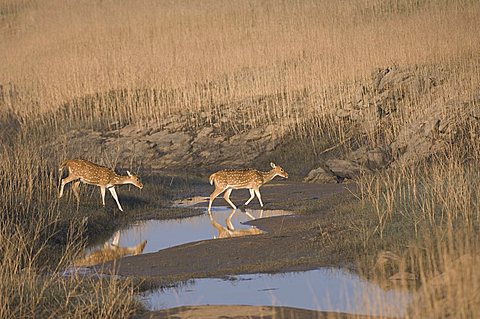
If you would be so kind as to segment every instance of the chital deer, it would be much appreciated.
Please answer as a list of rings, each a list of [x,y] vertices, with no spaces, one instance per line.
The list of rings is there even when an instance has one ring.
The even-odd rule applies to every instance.
[[[263,234],[263,231],[254,226],[248,229],[244,229],[236,230],[232,224],[231,220],[236,211],[234,208],[229,215],[226,220],[226,227],[222,226],[222,225],[215,221],[210,211],[208,211],[209,217],[212,225],[218,232],[218,237],[214,238],[224,238],[239,237],[251,235]]]
[[[280,166],[270,163],[272,169],[268,172],[262,172],[254,169],[234,170],[221,170],[211,175],[209,179],[211,185],[215,184],[215,190],[210,196],[208,210],[210,211],[212,203],[216,197],[225,191],[224,198],[234,210],[236,207],[231,201],[229,197],[233,189],[249,189],[250,197],[245,203],[247,206],[256,195],[260,203],[261,207],[264,207],[259,189],[262,185],[270,181],[277,175],[288,179],[288,173],[283,170]]]
[[[120,211],[123,211],[118,199],[115,189],[115,185],[132,184],[142,190],[143,186],[138,177],[128,171],[127,172],[127,176],[122,176],[117,174],[112,170],[106,167],[98,165],[89,161],[80,159],[74,159],[63,161],[59,167],[59,177],[60,179],[64,168],[67,168],[68,172],[68,176],[62,179],[60,187],[59,197],[60,199],[63,195],[64,186],[73,181],[72,189],[77,200],[77,208],[81,200],[80,199],[78,189],[81,182],[92,185],[100,186],[103,207],[105,205],[105,193],[107,188],[116,202]]]

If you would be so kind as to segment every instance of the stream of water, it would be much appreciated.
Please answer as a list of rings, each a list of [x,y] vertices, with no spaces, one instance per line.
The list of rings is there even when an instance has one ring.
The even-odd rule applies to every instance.
[[[219,236],[219,230],[213,226],[209,215],[206,213],[201,215],[187,218],[170,220],[151,220],[138,222],[133,224],[129,227],[119,231],[106,242],[111,242],[116,241],[117,246],[126,247],[132,247],[144,240],[148,240],[143,253],[156,252],[162,249],[200,240],[212,239]],[[235,230],[243,230],[252,229],[252,226],[243,223],[253,219],[270,217],[275,216],[284,216],[288,217],[291,213],[283,210],[252,210],[248,209],[244,211],[230,209],[225,207],[216,207],[212,209],[212,217],[214,221],[222,226],[227,227],[226,219],[231,216],[230,221]],[[89,248],[88,252],[99,249],[104,245],[97,245]]]
[[[188,305],[250,305],[257,306],[264,305],[285,306],[324,311],[331,311],[370,315],[380,315],[394,317],[402,316],[411,297],[409,293],[395,290],[385,291],[375,284],[362,279],[355,275],[340,269],[323,268],[309,271],[274,274],[258,274],[233,276],[226,279],[217,278],[199,279],[178,287],[154,291],[144,294],[141,298],[150,310],[155,310]]]
[[[260,274],[232,276],[227,279],[212,278],[193,280],[187,284],[174,288],[149,292],[141,297],[149,309],[153,310],[188,305],[267,305],[286,306],[325,311],[337,311],[360,314],[389,316],[394,317],[403,315],[411,294],[394,290],[386,291],[376,285],[341,269],[323,269],[270,275]],[[258,210],[234,211],[225,207],[215,207],[212,212],[188,218],[173,220],[152,220],[136,223],[125,229],[118,231],[108,242],[120,247],[133,247],[147,239],[143,253],[155,252],[170,247],[201,240],[205,240],[232,235],[235,231],[242,230],[242,234],[256,231],[254,227],[244,223],[253,219],[280,216],[284,218],[293,218],[288,211],[278,210]],[[101,249],[102,245],[90,247],[90,251]]]

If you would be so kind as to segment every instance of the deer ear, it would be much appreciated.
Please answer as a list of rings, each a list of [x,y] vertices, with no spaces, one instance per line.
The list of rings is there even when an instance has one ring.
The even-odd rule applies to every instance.
[[[130,171],[127,170],[127,172],[128,176],[132,176],[132,173],[131,175]]]
[[[276,166],[272,161],[270,164],[272,168],[275,168]]]

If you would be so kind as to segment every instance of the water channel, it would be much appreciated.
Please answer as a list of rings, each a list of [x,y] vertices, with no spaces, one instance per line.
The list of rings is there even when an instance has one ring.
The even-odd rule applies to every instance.
[[[179,287],[157,290],[144,294],[141,298],[150,310],[156,310],[188,305],[248,305],[259,306],[264,305],[285,306],[324,311],[342,312],[369,315],[379,315],[391,317],[399,317],[404,315],[406,307],[411,298],[408,292],[392,290],[386,291],[378,286],[344,270],[331,268],[322,268],[310,271],[275,274],[259,274],[232,276],[227,279],[219,278],[197,279]]]
[[[117,245],[123,247],[129,247],[137,245],[144,240],[148,241],[142,253],[156,252],[163,249],[191,242],[219,237],[219,229],[214,224],[227,228],[227,219],[230,219],[230,225],[236,230],[251,230],[257,228],[243,223],[253,219],[262,218],[266,218],[274,216],[286,216],[287,219],[291,213],[283,210],[234,210],[224,207],[216,207],[212,209],[212,216],[206,213],[201,215],[187,218],[170,220],[151,220],[138,222],[133,224],[129,227],[119,231],[110,238],[107,242],[113,242]],[[89,248],[87,252],[99,249],[104,245],[97,245]]]
[[[154,310],[186,305],[267,305],[286,306],[325,311],[338,311],[350,313],[397,317],[403,314],[410,298],[410,293],[392,290],[386,291],[375,284],[362,279],[356,275],[340,269],[323,268],[309,271],[278,274],[259,274],[232,276],[228,278],[218,278],[196,279],[178,287],[152,291],[141,296],[147,308]],[[238,235],[253,234],[260,232],[256,227],[245,224],[248,220],[278,216],[284,216],[284,218],[293,218],[288,211],[278,210],[234,210],[224,207],[215,207],[212,212],[188,218],[173,220],[151,220],[136,223],[116,233],[108,242],[121,247],[132,247],[147,239],[143,253],[155,252],[162,249],[191,242]],[[100,245],[89,250],[102,249]]]

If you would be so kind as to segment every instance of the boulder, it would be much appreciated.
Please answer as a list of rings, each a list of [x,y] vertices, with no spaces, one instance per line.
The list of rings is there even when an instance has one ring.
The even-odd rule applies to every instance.
[[[346,159],[350,160],[373,171],[382,169],[386,167],[390,164],[392,160],[390,147],[386,146],[371,148],[364,146],[346,155]]]
[[[434,154],[445,151],[447,145],[454,143],[463,134],[471,134],[468,128],[478,126],[478,122],[480,111],[480,96],[471,101],[465,102],[460,102],[454,99],[443,105],[434,104],[427,110],[418,115],[416,119],[402,128],[396,138],[390,146],[394,160],[396,165],[412,164],[422,160]]]
[[[326,161],[325,165],[338,179],[342,180],[346,178],[351,179],[356,177],[365,172],[369,172],[369,169],[355,162],[349,160],[335,159],[331,159]]]
[[[395,114],[403,107],[405,101],[411,101],[428,92],[434,87],[438,85],[441,81],[429,75],[424,75],[419,71],[396,67],[386,67],[388,68],[379,69],[374,72],[368,85],[360,85],[355,88],[350,101],[340,103],[335,111],[335,116],[340,119],[350,120],[358,124],[361,131],[366,132],[371,132],[376,129],[380,120],[387,116]]]
[[[310,171],[308,175],[304,180],[305,182],[316,183],[332,183],[337,182],[337,179],[335,175],[331,172],[323,168],[319,167]]]

